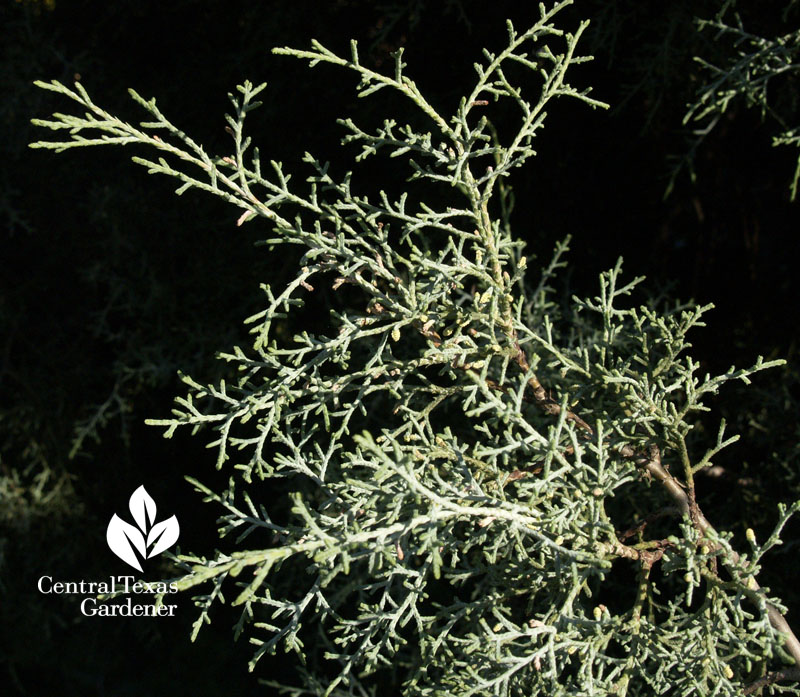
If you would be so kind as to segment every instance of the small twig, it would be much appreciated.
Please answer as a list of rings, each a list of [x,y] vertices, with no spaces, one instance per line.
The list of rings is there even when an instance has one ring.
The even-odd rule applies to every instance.
[[[706,538],[715,533],[714,529],[695,502],[693,507],[688,495],[680,484],[661,463],[660,451],[657,446],[651,444],[647,456],[637,455],[631,446],[625,446],[621,452],[625,457],[637,458],[637,465],[655,479],[661,483],[675,502],[682,514],[693,519],[699,530]],[[785,648],[800,667],[800,642],[784,617],[776,607],[770,603],[766,603],[769,620],[773,627],[779,632],[785,635]],[[754,578],[750,577],[748,581],[748,587],[752,590],[758,592],[762,589]],[[730,559],[735,565],[741,559],[735,550],[731,550]],[[797,672],[791,674],[800,676],[800,668],[796,668]],[[709,539],[709,544],[715,544]]]
[[[562,410],[561,405],[556,401],[548,396],[546,389],[542,385],[534,374],[528,380],[528,384],[532,390],[536,401],[543,410],[551,415],[558,416]],[[522,371],[527,374],[530,370],[529,362],[525,353],[519,343],[515,344],[516,352],[514,359],[517,364]],[[581,418],[573,412],[568,410],[566,415],[566,419],[573,422],[582,429],[590,436],[594,437],[594,430]]]
[[[675,515],[680,513],[679,509],[673,506],[661,509],[650,514],[641,522],[622,533],[618,534],[618,538],[621,542],[644,531],[645,527],[654,521],[660,518],[671,515]]]
[[[795,667],[784,670],[771,672],[755,681],[744,688],[742,695],[749,695],[764,687],[766,687],[780,681],[789,680],[800,680],[800,668]]]

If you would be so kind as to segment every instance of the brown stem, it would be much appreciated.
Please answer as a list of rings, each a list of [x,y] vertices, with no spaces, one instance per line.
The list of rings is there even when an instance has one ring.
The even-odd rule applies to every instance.
[[[683,515],[692,518],[702,534],[707,537],[715,534],[714,528],[706,518],[696,503],[692,504],[689,497],[684,489],[662,464],[659,450],[657,446],[651,445],[648,455],[638,457],[631,446],[625,446],[622,450],[622,454],[632,458],[637,457],[637,465],[655,479],[660,482],[667,491]],[[773,628],[785,636],[785,648],[794,659],[797,666],[800,666],[800,642],[779,610],[770,603],[767,603],[768,616]],[[748,582],[749,588],[754,591],[760,591],[760,586],[755,579],[751,577]],[[730,557],[735,565],[741,559],[736,551],[731,550]],[[795,675],[800,677],[800,668],[798,668]]]
[[[764,687],[766,687],[780,681],[789,680],[800,680],[800,668],[795,667],[784,670],[772,672],[755,681],[746,687],[742,692],[743,695],[750,695]]]
[[[536,401],[545,412],[557,416],[561,414],[562,409],[560,404],[548,396],[546,391],[534,374],[528,380],[528,384],[531,388]],[[527,374],[530,370],[530,366],[526,355],[519,343],[515,343],[516,353],[514,360],[522,371]],[[572,411],[567,410],[566,419],[574,423],[590,436],[594,436],[594,431],[585,421]]]

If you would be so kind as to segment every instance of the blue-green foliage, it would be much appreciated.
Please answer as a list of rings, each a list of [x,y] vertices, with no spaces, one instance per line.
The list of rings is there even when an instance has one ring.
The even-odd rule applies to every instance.
[[[417,113],[395,113],[373,130],[344,119],[345,142],[362,146],[355,164],[380,153],[407,162],[414,185],[398,198],[354,173],[337,173],[309,154],[307,182],[295,183],[278,162],[262,162],[243,125],[264,86],[240,85],[228,121],[233,154],[213,157],[146,100],[131,92],[150,119],[134,127],[97,106],[78,82],[72,90],[57,82],[38,84],[80,103],[81,115],[58,115],[38,125],[69,132],[69,139],[35,144],[58,150],[87,145],[144,143],[159,155],[133,161],[180,181],[178,194],[196,187],[237,206],[239,224],[258,220],[271,230],[264,242],[278,250],[287,243],[303,250],[293,281],[279,287],[264,285],[264,310],[249,318],[253,345],[227,351],[228,379],[214,385],[189,377],[171,418],[152,421],[170,434],[185,426],[208,433],[220,467],[231,471],[230,487],[219,493],[192,479],[199,492],[222,508],[221,531],[233,549],[210,557],[181,555],[180,589],[209,589],[195,599],[200,610],[195,635],[229,591],[242,614],[236,628],[257,647],[250,668],[268,651],[296,653],[302,694],[363,695],[392,690],[407,695],[740,695],[744,685],[787,678],[773,671],[800,658],[800,647],[782,617],[780,601],[757,586],[759,562],[797,506],[781,508],[775,534],[740,556],[704,516],[695,497],[694,475],[737,437],[726,436],[724,421],[712,443],[692,436],[697,417],[720,387],[781,362],[758,360],[752,368],[705,376],[689,354],[688,334],[709,308],[637,300],[641,279],[624,280],[620,264],[601,276],[598,294],[563,307],[553,302],[553,287],[569,243],[558,244],[550,262],[535,263],[513,231],[509,178],[531,159],[550,104],[563,97],[598,108],[604,105],[567,82],[569,68],[588,59],[577,52],[585,23],[569,34],[555,23],[561,2],[523,32],[509,24],[506,47],[486,51],[475,63],[475,86],[449,115],[437,110],[408,76],[401,50],[389,75],[362,64],[356,45],[343,57],[314,42],[309,50],[279,49],[278,53],[355,72],[361,98],[393,90]],[[286,319],[324,292],[333,306],[323,329],[286,336]],[[261,501],[254,493],[258,479],[272,481],[281,495]]]

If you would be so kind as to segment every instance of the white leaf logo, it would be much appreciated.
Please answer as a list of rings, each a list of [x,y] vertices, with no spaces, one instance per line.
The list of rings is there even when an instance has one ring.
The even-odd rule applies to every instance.
[[[174,516],[153,526],[150,531],[147,538],[147,546],[153,545],[151,550],[147,555],[148,559],[166,550],[177,541],[179,533],[179,525],[176,517]]]
[[[129,508],[134,519],[143,533],[155,520],[156,508],[155,502],[141,485],[132,495],[129,502]]]
[[[150,558],[166,550],[177,541],[180,530],[177,519],[174,515],[163,521],[155,523],[157,506],[155,502],[142,485],[130,496],[129,509],[137,526],[126,522],[114,513],[107,528],[107,542],[111,550],[121,559],[129,565],[141,572],[142,568],[140,560]]]

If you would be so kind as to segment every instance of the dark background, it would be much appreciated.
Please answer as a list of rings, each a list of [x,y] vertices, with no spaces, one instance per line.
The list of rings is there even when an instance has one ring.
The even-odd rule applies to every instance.
[[[56,155],[26,145],[51,136],[29,122],[73,106],[32,86],[34,79],[80,80],[98,104],[133,121],[141,116],[125,91],[131,86],[213,153],[225,154],[227,94],[244,80],[269,83],[262,108],[251,114],[249,129],[266,159],[281,160],[302,179],[299,161],[305,150],[345,170],[355,151],[339,147],[338,117],[373,123],[398,104],[390,99],[356,100],[352,75],[270,54],[272,46],[306,47],[312,37],[340,53],[356,37],[364,61],[391,70],[388,52],[404,45],[410,74],[438,107],[451,111],[472,80],[471,64],[483,46],[502,47],[507,16],[525,28],[537,12],[534,3],[508,0],[447,2],[339,0],[178,0],[3,2],[0,8],[0,572],[0,691],[10,695],[269,695],[257,677],[292,679],[286,661],[263,659],[254,675],[245,671],[252,647],[232,639],[233,617],[218,611],[193,645],[187,640],[195,614],[189,598],[181,596],[179,618],[155,621],[82,618],[68,597],[40,596],[35,581],[44,573],[60,580],[101,579],[128,571],[106,550],[105,527],[113,512],[125,515],[129,494],[143,482],[159,505],[159,517],[179,516],[182,550],[211,555],[217,543],[214,507],[204,506],[183,477],[188,474],[214,487],[227,481],[200,440],[178,434],[168,442],[143,419],[165,417],[180,388],[178,369],[207,382],[222,372],[213,355],[248,340],[241,320],[262,308],[259,282],[279,283],[290,261],[253,245],[269,231],[257,223],[236,228],[237,211],[192,192],[176,199],[171,182],[148,176],[127,159],[134,151],[87,149]],[[564,293],[593,292],[598,274],[623,256],[628,275],[646,275],[650,290],[717,306],[695,338],[694,356],[711,372],[752,363],[757,355],[788,358],[788,367],[763,376],[747,391],[728,387],[707,427],[714,430],[721,413],[744,438],[719,459],[724,476],[701,482],[701,503],[710,520],[742,537],[746,526],[766,535],[775,519],[775,503],[800,497],[798,476],[796,268],[800,258],[798,205],[788,199],[796,152],[771,146],[776,121],[736,102],[696,152],[694,182],[679,164],[691,147],[682,118],[704,77],[693,56],[720,61],[731,55],[731,44],[697,31],[693,18],[714,16],[720,2],[584,1],[566,11],[557,24],[573,31],[583,17],[593,20],[581,47],[597,59],[573,72],[571,82],[612,105],[607,113],[573,102],[554,105],[538,144],[539,156],[515,177],[517,235],[528,240],[530,253],[546,261],[557,239],[574,237]],[[762,578],[790,606],[790,623],[800,609],[793,551],[797,530],[793,527]],[[737,6],[751,29],[772,36],[797,29],[797,13],[784,16],[785,3],[740,2]],[[797,80],[790,75],[775,83],[773,96],[797,93]],[[794,104],[779,103],[784,115],[798,116]],[[375,163],[374,177],[389,174]],[[671,195],[663,196],[675,171]]]

